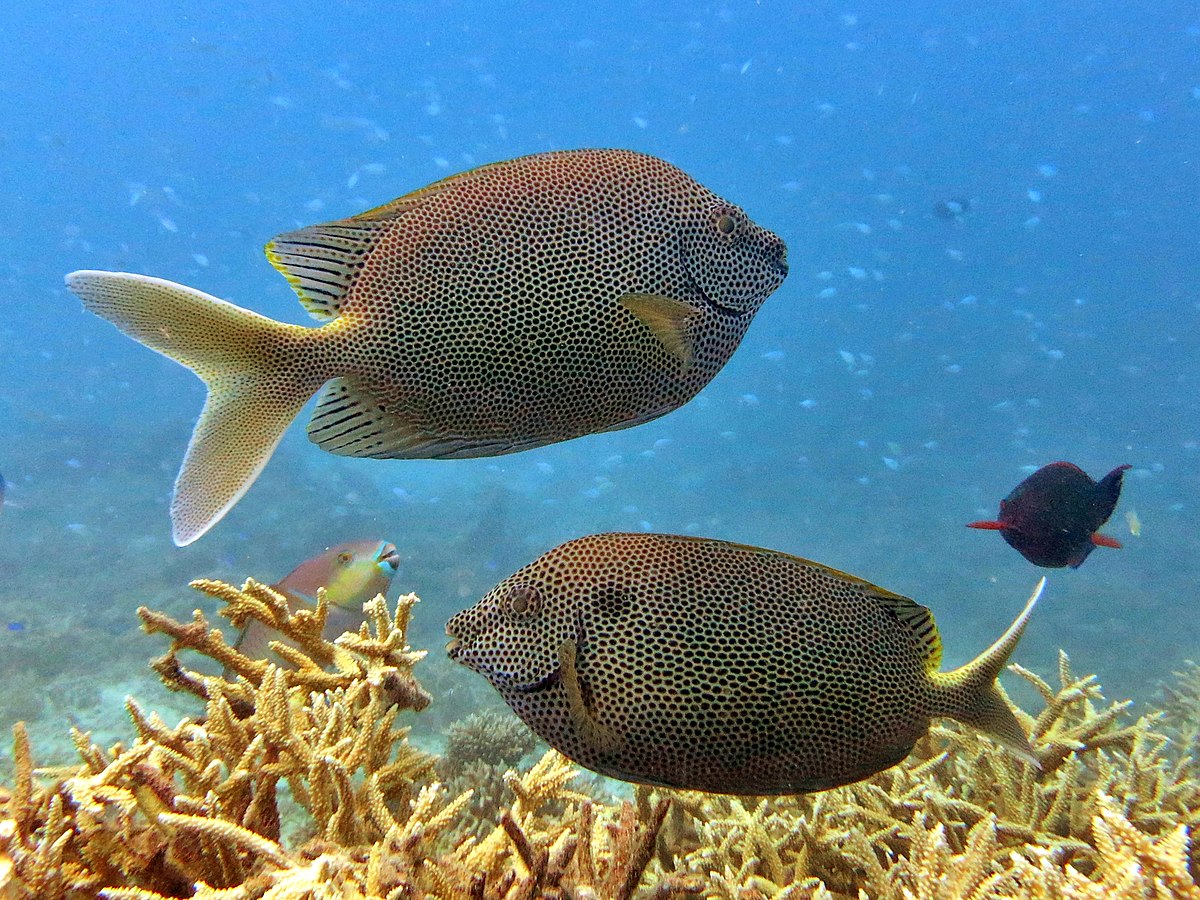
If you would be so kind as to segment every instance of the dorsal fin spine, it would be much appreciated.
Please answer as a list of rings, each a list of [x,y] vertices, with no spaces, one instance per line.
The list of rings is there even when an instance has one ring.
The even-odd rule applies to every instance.
[[[327,321],[340,315],[342,300],[364,266],[366,258],[378,241],[379,232],[384,224],[367,221],[344,220],[321,225],[315,225],[279,235],[266,245],[265,252],[270,263],[281,272],[297,293],[303,306],[316,320]]]

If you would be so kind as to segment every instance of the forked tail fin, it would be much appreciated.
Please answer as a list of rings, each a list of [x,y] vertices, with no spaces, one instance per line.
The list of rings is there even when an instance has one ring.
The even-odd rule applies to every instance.
[[[319,351],[321,331],[280,323],[191,288],[165,280],[134,274],[79,270],[66,276],[67,285],[89,311],[101,316],[138,341],[192,369],[208,386],[208,395],[177,478],[171,508],[174,541],[179,547],[192,543],[219,521],[246,492],[267,462],[286,429],[312,394],[331,376]]]
[[[1012,712],[996,680],[1017,645],[1045,585],[1045,578],[1041,578],[1023,610],[1000,638],[972,662],[952,671],[933,674],[936,714],[952,718],[979,729],[1002,743],[1017,755],[1034,765],[1039,766],[1024,730]]]

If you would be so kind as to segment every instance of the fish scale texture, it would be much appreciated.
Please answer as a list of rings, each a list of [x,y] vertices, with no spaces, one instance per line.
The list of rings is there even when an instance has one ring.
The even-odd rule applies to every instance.
[[[631,781],[734,794],[778,794],[819,790],[861,779],[904,758],[936,712],[928,663],[937,657],[936,629],[927,608],[824,566],[784,554],[712,540],[662,535],[610,534],[580,538],[556,548],[502,582],[475,606],[450,619],[451,657],[488,677],[512,709],[550,744],[592,770]],[[577,644],[575,666],[584,715],[575,712],[557,651],[565,640]]]
[[[336,310],[342,316],[337,367],[344,377],[327,386],[310,425],[309,436],[326,450],[345,455],[384,457],[487,456],[510,452],[650,420],[684,404],[712,379],[733,353],[758,309],[787,275],[784,242],[667,162],[625,150],[583,150],[548,153],[490,165],[446,180],[360,217],[279,236],[269,249],[277,256],[326,253],[342,257],[344,265],[332,282],[348,284]],[[686,324],[687,358],[672,349],[621,300],[649,294],[675,301]],[[337,249],[355,229],[366,229],[359,242],[366,252],[351,259]],[[303,283],[319,291],[322,283],[302,271]]]

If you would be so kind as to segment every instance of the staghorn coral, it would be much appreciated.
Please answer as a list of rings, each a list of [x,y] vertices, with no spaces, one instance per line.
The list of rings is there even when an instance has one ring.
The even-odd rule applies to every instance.
[[[168,684],[203,699],[203,714],[172,727],[131,699],[126,703],[136,735],[132,745],[100,748],[85,733],[72,733],[82,762],[66,769],[36,770],[23,725],[13,728],[14,776],[0,792],[0,900],[29,897],[141,900],[181,897],[293,900],[316,897],[463,900],[672,900],[701,895],[725,900],[1027,898],[1199,898],[1187,829],[1200,819],[1200,786],[1185,748],[1167,738],[1188,719],[1169,710],[1129,720],[1127,705],[1106,702],[1093,678],[1077,678],[1062,655],[1055,687],[1029,671],[1013,668],[1040,692],[1044,708],[1035,715],[1019,711],[1043,768],[1033,769],[963,728],[935,727],[906,763],[852,786],[795,798],[737,798],[638,788],[633,801],[589,795],[571,762],[551,750],[526,770],[499,770],[522,746],[496,721],[471,723],[475,738],[460,742],[458,768],[413,749],[397,716],[430,703],[413,674],[422,654],[408,648],[405,634],[416,597],[370,601],[370,623],[332,643],[320,638],[325,606],[289,615],[269,589],[250,580],[240,589],[214,582],[195,583],[206,594],[223,600],[234,626],[258,616],[297,643],[286,670],[239,654],[199,611],[186,623],[140,609],[146,630],[171,636],[173,646],[154,666]],[[198,653],[226,668],[229,678],[201,674],[184,666],[186,653]],[[498,763],[465,760],[474,746],[508,747]],[[1189,711],[1189,683],[1183,676],[1167,701]]]
[[[169,654],[155,666],[169,684],[206,698],[203,721],[186,719],[173,728],[129,699],[126,704],[137,734],[133,746],[104,750],[79,731],[73,735],[83,765],[61,772],[45,787],[36,781],[23,726],[14,730],[15,789],[3,812],[14,825],[11,856],[19,881],[42,896],[94,896],[98,887],[131,887],[187,896],[196,882],[223,888],[243,883],[264,867],[285,867],[289,859],[281,847],[280,784],[286,782],[293,800],[308,813],[310,829],[326,840],[352,846],[380,838],[411,810],[414,783],[432,770],[433,759],[406,744],[407,730],[394,727],[401,708],[422,709],[429,700],[412,676],[412,665],[424,655],[410,651],[404,636],[415,596],[403,597],[390,615],[382,597],[365,605],[372,621],[334,645],[319,636],[325,608],[323,597],[316,615],[299,613],[281,627],[303,650],[293,651],[295,672],[249,659],[229,647],[198,611],[189,625],[140,609],[147,631],[165,631],[175,639]],[[236,683],[184,669],[177,654],[191,649],[219,661],[242,675]],[[258,599],[267,589],[250,581],[243,590],[203,581],[195,586],[236,606]],[[316,660],[326,660],[336,668],[327,673]]]
[[[150,900],[167,897],[253,898],[438,896],[523,900],[574,884],[566,873],[582,838],[597,845],[591,869],[571,869],[589,881],[620,885],[627,896],[639,883],[648,853],[626,848],[652,846],[658,827],[627,815],[605,841],[593,838],[591,822],[580,811],[587,798],[567,787],[578,771],[552,751],[524,773],[506,772],[502,777],[507,808],[498,812],[498,825],[477,839],[457,829],[473,792],[450,793],[433,777],[434,759],[407,744],[408,728],[395,727],[399,712],[427,707],[430,699],[413,677],[413,666],[425,655],[407,646],[406,631],[416,596],[402,597],[390,613],[382,596],[366,603],[369,622],[331,643],[321,637],[327,603],[292,614],[273,590],[250,579],[242,588],[201,580],[192,586],[227,603],[225,613],[238,628],[248,616],[262,618],[298,645],[274,647],[292,667],[285,669],[241,655],[198,610],[188,624],[140,608],[145,631],[170,635],[173,646],[152,665],[167,685],[203,699],[204,715],[172,727],[130,698],[126,703],[137,737],[131,746],[98,747],[85,733],[72,733],[82,764],[60,770],[35,770],[24,726],[15,726],[13,788],[0,791],[0,897],[105,897],[111,900]],[[303,838],[285,839],[281,801],[287,795],[304,815]],[[189,670],[181,657],[191,651],[223,665],[230,679]]]
[[[1182,671],[1174,673],[1175,684],[1161,684],[1160,698],[1157,703],[1161,710],[1160,730],[1174,742],[1186,758],[1189,771],[1196,777],[1200,779],[1200,664],[1186,659]]]

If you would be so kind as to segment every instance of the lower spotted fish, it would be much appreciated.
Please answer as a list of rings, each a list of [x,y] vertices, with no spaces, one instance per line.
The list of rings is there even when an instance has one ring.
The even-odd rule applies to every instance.
[[[1035,760],[1025,733],[994,682],[1024,630],[1044,581],[1006,632],[975,660],[953,671],[940,672],[943,645],[929,609],[843,572],[788,554],[714,540],[656,534],[602,534],[573,540],[549,552],[497,585],[477,605],[450,618],[448,655],[487,678],[518,716],[553,747],[596,772],[633,782],[732,794],[788,794],[823,790],[862,779],[903,760],[937,717],[949,717],[976,727],[1027,760]]]

